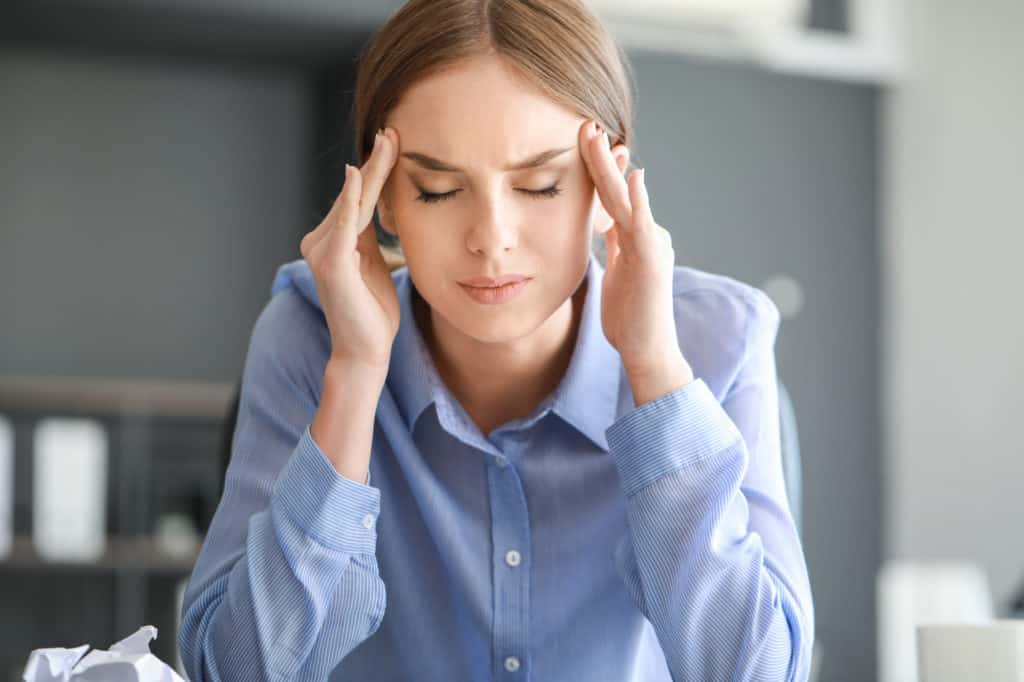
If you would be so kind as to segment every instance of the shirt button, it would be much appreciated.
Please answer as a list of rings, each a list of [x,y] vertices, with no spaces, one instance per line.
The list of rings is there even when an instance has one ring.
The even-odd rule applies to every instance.
[[[362,520],[362,524],[365,528],[369,529],[373,526],[374,522],[374,516],[368,513],[364,516]]]
[[[501,468],[505,468],[508,464],[508,460],[506,457],[498,456],[495,459],[496,465]]]
[[[521,557],[519,552],[515,550],[509,550],[506,554],[505,558],[507,565],[514,567],[520,564]]]
[[[510,672],[514,672],[518,670],[520,665],[518,658],[514,656],[509,656],[505,659],[504,663],[506,670]]]

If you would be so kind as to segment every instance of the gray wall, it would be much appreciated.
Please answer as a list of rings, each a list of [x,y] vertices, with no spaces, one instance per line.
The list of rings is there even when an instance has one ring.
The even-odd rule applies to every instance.
[[[878,93],[876,89],[769,74],[750,68],[638,53],[633,55],[640,96],[637,115],[637,165],[646,166],[654,215],[671,233],[679,262],[730,275],[758,286],[779,273],[793,277],[805,292],[802,312],[782,322],[776,347],[779,375],[790,391],[799,423],[804,475],[803,534],[815,601],[818,637],[824,648],[822,679],[862,682],[874,678],[874,577],[880,554],[878,284],[876,191]]]
[[[315,226],[311,212],[314,96],[311,80],[302,71],[183,62],[145,61],[124,57],[22,51],[0,51],[0,150],[0,300],[0,315],[6,331],[0,337],[0,373],[161,377],[234,380],[239,376],[252,324],[267,298],[274,267],[286,258],[297,258],[300,235]]]

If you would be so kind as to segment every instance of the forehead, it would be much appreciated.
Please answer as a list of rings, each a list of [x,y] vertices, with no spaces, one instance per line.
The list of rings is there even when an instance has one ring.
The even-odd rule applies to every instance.
[[[460,62],[417,82],[406,91],[388,118],[388,123],[399,131],[401,149],[421,152],[468,167],[498,167],[552,147],[567,146],[576,142],[578,129],[585,119],[563,105],[549,98],[497,57],[489,56]]]

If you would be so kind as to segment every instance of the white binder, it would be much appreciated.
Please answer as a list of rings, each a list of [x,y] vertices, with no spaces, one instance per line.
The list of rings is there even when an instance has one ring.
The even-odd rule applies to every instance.
[[[14,437],[13,426],[9,419],[0,414],[0,559],[10,555],[13,541],[14,472]]]
[[[103,554],[106,543],[106,514],[108,447],[107,434],[102,424],[96,420],[81,418],[44,418],[37,423],[34,435],[33,505],[32,524],[33,542],[41,557],[56,561],[94,561]]]

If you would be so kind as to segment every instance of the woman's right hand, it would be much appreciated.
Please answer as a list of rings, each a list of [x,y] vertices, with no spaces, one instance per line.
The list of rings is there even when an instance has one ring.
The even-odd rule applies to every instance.
[[[386,374],[390,359],[391,348],[399,326],[400,310],[396,289],[377,242],[372,223],[373,212],[383,187],[397,159],[398,133],[389,127],[384,134],[377,134],[374,150],[361,169],[346,164],[346,178],[341,192],[321,224],[302,238],[299,251],[310,266],[331,337],[331,359],[344,364],[380,371]]]

